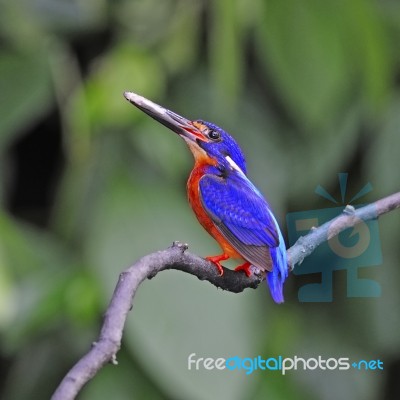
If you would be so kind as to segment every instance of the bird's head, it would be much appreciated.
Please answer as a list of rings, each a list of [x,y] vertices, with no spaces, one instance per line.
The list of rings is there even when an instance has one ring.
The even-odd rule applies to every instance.
[[[246,164],[244,156],[240,148],[236,142],[229,134],[219,127],[211,123],[200,120],[189,120],[165,108],[158,105],[143,97],[131,92],[125,92],[124,95],[127,100],[141,110],[182,137],[185,141],[195,157],[196,162],[209,164],[228,169],[239,170],[246,175]]]

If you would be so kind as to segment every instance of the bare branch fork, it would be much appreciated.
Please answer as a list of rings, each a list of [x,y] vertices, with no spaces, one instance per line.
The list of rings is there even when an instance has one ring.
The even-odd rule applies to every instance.
[[[146,278],[152,279],[158,272],[169,269],[176,269],[196,276],[201,280],[206,280],[218,288],[237,293],[242,291],[246,288],[256,288],[265,278],[265,273],[257,268],[252,266],[252,274],[249,278],[243,273],[238,273],[224,267],[224,275],[220,277],[213,263],[187,251],[188,246],[175,241],[170,248],[144,256],[125,271],[121,273],[109,306],[105,314],[103,324],[98,340],[92,346],[89,352],[78,361],[66,375],[52,396],[52,400],[65,400],[74,399],[86,383],[106,364],[110,362],[116,364],[116,354],[120,348],[124,325],[128,314],[132,307],[133,298],[139,286]],[[310,233],[300,238],[292,247],[287,250],[288,258],[292,270],[295,264],[299,264],[322,243],[337,235],[344,230],[361,222],[376,219],[381,215],[400,207],[400,191],[361,208],[355,209],[351,206],[347,206],[341,215],[317,228],[313,228]]]

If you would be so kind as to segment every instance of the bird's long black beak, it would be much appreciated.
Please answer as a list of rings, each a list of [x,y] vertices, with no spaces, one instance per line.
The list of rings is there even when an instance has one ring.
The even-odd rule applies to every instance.
[[[124,92],[124,97],[131,103],[154,119],[178,134],[194,142],[198,139],[203,141],[207,140],[205,136],[200,129],[193,124],[193,122],[149,100],[132,92]]]

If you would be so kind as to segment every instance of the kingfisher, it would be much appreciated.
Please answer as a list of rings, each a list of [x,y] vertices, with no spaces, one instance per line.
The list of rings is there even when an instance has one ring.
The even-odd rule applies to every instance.
[[[194,166],[187,183],[188,200],[199,222],[218,243],[222,250],[222,254],[205,258],[215,264],[221,276],[223,272],[221,262],[230,258],[243,260],[242,264],[235,268],[235,271],[243,271],[247,276],[251,275],[251,265],[266,271],[268,284],[272,298],[277,303],[283,303],[283,285],[288,273],[288,267],[285,244],[281,231],[268,203],[260,192],[248,178],[244,154],[232,136],[215,124],[201,120],[189,120],[133,92],[125,92],[124,97],[139,109],[177,134],[186,142],[194,157]]]

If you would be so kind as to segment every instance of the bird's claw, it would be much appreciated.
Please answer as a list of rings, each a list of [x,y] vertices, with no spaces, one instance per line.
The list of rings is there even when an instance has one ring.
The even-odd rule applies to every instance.
[[[223,276],[224,272],[222,265],[218,262],[214,262],[214,264],[216,267],[218,271],[219,275],[219,276]]]
[[[237,267],[235,269],[236,272],[243,271],[244,271],[247,277],[250,277],[252,272],[251,271],[250,269],[251,265],[249,262],[245,262],[244,264],[240,265]]]
[[[225,273],[224,272],[222,265],[220,263],[221,260],[225,260],[229,258],[229,256],[225,254],[221,254],[223,255],[215,256],[209,256],[205,259],[213,263],[216,267],[220,276],[221,276]]]

